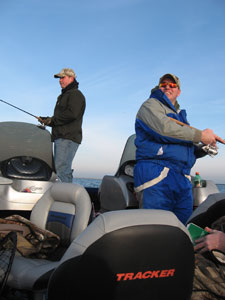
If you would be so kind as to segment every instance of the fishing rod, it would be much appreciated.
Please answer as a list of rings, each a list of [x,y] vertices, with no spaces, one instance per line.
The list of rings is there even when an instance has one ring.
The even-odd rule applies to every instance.
[[[17,109],[35,118],[39,120],[37,121],[41,121],[41,118],[30,113],[20,108],[5,101],[1,99],[0,100],[0,101],[4,103]]]
[[[187,124],[175,119],[171,117],[168,118],[173,121],[182,126],[186,126],[190,128],[195,129],[195,128]]]
[[[173,121],[182,126],[186,126],[193,129],[197,129],[196,128],[189,125],[178,120],[171,117],[168,118]],[[224,142],[221,142],[221,141],[217,139],[217,142],[222,143]]]
[[[218,152],[217,147],[216,147],[209,145],[204,145],[204,143],[202,147],[201,147],[203,151],[205,151],[209,156],[213,157],[218,154]],[[193,129],[197,129],[187,124],[173,118],[169,117],[169,119],[182,126],[186,126]],[[220,142],[219,140],[218,142]]]

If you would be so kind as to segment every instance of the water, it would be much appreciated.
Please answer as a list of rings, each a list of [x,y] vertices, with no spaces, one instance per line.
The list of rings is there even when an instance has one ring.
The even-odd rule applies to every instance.
[[[98,188],[100,185],[102,180],[101,179],[87,178],[73,178],[73,182],[81,185],[85,187],[87,187]]]
[[[216,184],[220,192],[225,193],[225,184]]]
[[[101,179],[85,178],[74,178],[73,181],[75,183],[77,183],[85,187],[89,187],[98,188],[100,185],[102,180]],[[216,185],[218,188],[220,192],[225,193],[225,184],[216,184]]]

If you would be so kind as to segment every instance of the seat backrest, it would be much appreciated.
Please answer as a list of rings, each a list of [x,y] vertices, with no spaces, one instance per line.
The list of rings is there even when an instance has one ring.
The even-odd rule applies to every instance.
[[[98,299],[183,299],[190,299],[194,272],[194,252],[190,237],[185,227],[172,213],[167,211],[135,209],[131,210],[117,211],[105,213],[97,217],[94,222],[87,227],[71,245],[62,259],[60,265],[54,272],[51,278],[48,289],[48,299],[72,299],[80,293],[85,298],[90,291],[97,292]]]
[[[130,161],[134,161],[136,158],[136,147],[134,142],[136,137],[136,134],[133,134],[128,138],[123,151],[119,165],[119,166],[118,170],[125,162]]]
[[[193,223],[203,228],[207,227],[205,226],[211,227],[214,222],[220,218],[224,216],[225,206],[225,193],[215,193],[217,194],[212,194],[208,196],[208,197],[193,213],[189,219],[187,223]]]
[[[35,224],[41,228],[50,230],[60,236],[61,240],[64,244],[69,243],[79,235],[87,226],[90,219],[91,211],[92,207],[90,198],[87,192],[83,186],[77,184],[67,183],[54,183],[38,201],[32,210],[30,220]]]
[[[135,163],[136,149],[135,143],[134,142],[136,137],[135,133],[128,138],[123,151],[119,165],[118,169],[114,176],[109,176],[107,175],[103,177],[99,190],[100,210],[102,212],[113,210],[119,210],[129,208],[137,208],[139,205],[134,193],[134,184],[133,171]]]
[[[135,196],[133,186],[134,186],[132,177],[122,174],[119,176],[111,176],[107,175],[103,177],[100,188],[99,198],[100,204],[100,211],[103,212],[116,210],[120,210],[130,208],[138,208],[139,204]]]

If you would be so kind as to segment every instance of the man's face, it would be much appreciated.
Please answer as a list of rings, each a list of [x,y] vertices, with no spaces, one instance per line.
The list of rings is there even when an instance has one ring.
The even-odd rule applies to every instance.
[[[74,78],[73,77],[65,76],[66,77],[61,77],[59,80],[60,85],[62,89],[66,88],[68,85],[74,81]]]
[[[174,106],[176,99],[180,94],[181,92],[177,85],[175,86],[177,87],[173,87],[169,85],[170,83],[174,84],[175,82],[170,78],[164,78],[161,82],[160,84],[165,84],[165,86],[160,86],[160,90],[161,88],[162,92],[164,92]]]

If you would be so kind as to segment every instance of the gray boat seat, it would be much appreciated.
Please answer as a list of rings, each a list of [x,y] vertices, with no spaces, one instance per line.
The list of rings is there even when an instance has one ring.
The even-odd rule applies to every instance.
[[[163,300],[167,299],[180,300],[190,299],[192,288],[194,269],[194,250],[188,231],[172,212],[160,210],[133,209],[108,212],[101,214],[73,241],[63,257],[60,264],[51,275],[48,287],[48,300],[64,299],[71,300],[80,295],[84,298],[95,295],[99,299],[141,299],[152,299]]]
[[[118,210],[130,208],[138,208],[139,205],[134,192],[134,185],[133,170],[135,165],[136,147],[134,143],[136,135],[132,134],[128,139],[125,145],[119,165],[118,169],[114,176],[105,175],[102,180],[99,191],[100,207],[100,212],[105,212],[114,210]]]
[[[39,227],[43,229],[47,229],[59,235],[60,236],[64,246],[68,247],[73,240],[86,228],[90,220],[91,212],[92,209],[90,197],[84,187],[77,184],[67,183],[56,183],[52,185],[38,201],[32,209],[30,220]],[[59,260],[55,262],[44,259],[32,259],[16,255],[9,276],[7,285],[13,288],[24,290],[34,290],[35,283],[40,276],[53,269],[59,264]]]

